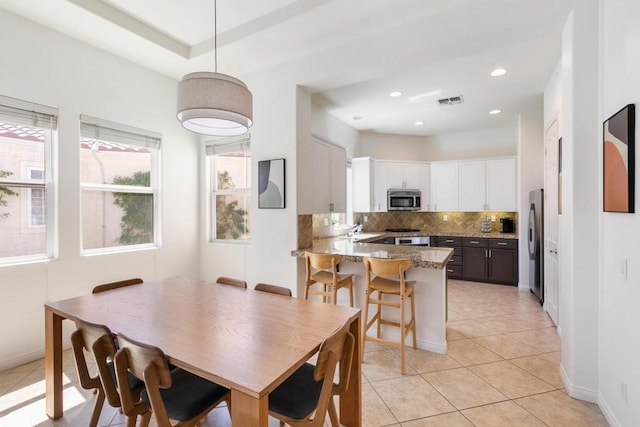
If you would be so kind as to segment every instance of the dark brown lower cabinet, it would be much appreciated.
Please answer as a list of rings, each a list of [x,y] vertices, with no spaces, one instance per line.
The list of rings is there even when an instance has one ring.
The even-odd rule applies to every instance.
[[[517,239],[485,239],[463,238],[462,275],[464,280],[470,280],[513,285],[517,285],[518,281],[518,262]]]

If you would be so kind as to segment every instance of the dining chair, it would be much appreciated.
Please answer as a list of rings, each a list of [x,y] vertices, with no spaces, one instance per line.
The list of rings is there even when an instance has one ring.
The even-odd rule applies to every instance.
[[[71,335],[72,348],[80,384],[84,389],[96,391],[96,399],[89,425],[91,427],[96,427],[106,397],[107,402],[113,407],[120,408],[121,402],[116,383],[115,370],[113,361],[116,351],[116,346],[111,331],[105,326],[88,322],[75,317],[74,321],[77,328]],[[138,398],[144,385],[143,382],[131,378],[129,382],[131,388],[130,393]],[[92,355],[99,373],[93,377],[89,372],[86,355]]]
[[[321,295],[325,303],[329,297],[333,304],[337,304],[337,291],[342,288],[346,288],[349,290],[350,304],[352,308],[354,304],[353,297],[352,280],[353,274],[344,274],[338,273],[338,264],[342,261],[342,256],[337,254],[322,254],[310,252],[305,252],[305,257],[306,273],[305,280],[304,299],[308,299],[309,295]],[[315,289],[313,286],[317,284],[323,285],[321,289]]]
[[[122,407],[126,415],[143,415],[143,427],[148,425],[151,410],[159,427],[185,427],[194,426],[213,409],[224,400],[231,415],[230,390],[184,370],[177,368],[170,370],[164,352],[157,347],[135,341],[121,334],[118,334],[119,349],[115,357],[116,374],[120,385],[126,383],[129,375],[144,381],[145,387],[138,400],[126,389],[121,393]],[[170,420],[179,421],[173,425]]]
[[[404,272],[410,267],[410,259],[387,259],[363,257],[363,262],[365,266],[365,281],[366,285],[364,311],[364,319],[365,325],[362,340],[362,354],[364,354],[364,344],[368,340],[400,348],[401,364],[401,373],[405,375],[405,341],[408,334],[412,331],[413,343],[413,348],[416,349],[416,328],[414,294],[414,287],[415,281],[406,281]],[[400,330],[400,339],[396,341],[381,338],[381,325],[397,326]],[[399,309],[400,313],[399,321],[390,320],[382,317],[381,307],[384,306]],[[405,317],[405,298],[410,298],[411,320],[407,323]],[[368,321],[368,304],[377,304],[377,313]],[[377,324],[377,333],[375,337],[369,336],[367,332],[373,324]],[[399,299],[383,299],[385,295],[397,296]],[[377,297],[373,297],[374,292],[377,292]],[[391,279],[397,276],[398,280]]]
[[[279,420],[281,425],[287,423],[293,427],[302,426],[316,427],[323,426],[328,411],[333,426],[340,426],[333,396],[341,396],[347,389],[349,384],[355,344],[355,337],[349,332],[350,322],[348,322],[321,344],[315,366],[307,362],[297,370],[279,386],[269,394],[269,414]],[[339,362],[338,384],[334,384],[334,375]]]
[[[246,281],[241,280],[222,276],[216,279],[216,283],[227,285],[235,286],[241,288],[247,289],[247,285]]]
[[[291,289],[281,286],[263,283],[257,283],[254,288],[256,291],[260,291],[287,296],[291,297],[292,295]]]
[[[99,285],[94,287],[92,293],[94,294],[114,289],[143,283],[143,280],[139,278],[134,278],[130,279]]]

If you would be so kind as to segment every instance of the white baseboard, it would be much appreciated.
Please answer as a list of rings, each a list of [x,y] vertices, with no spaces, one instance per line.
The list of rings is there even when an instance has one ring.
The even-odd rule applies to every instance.
[[[569,396],[574,398],[592,403],[598,403],[598,394],[597,390],[590,389],[583,387],[577,386],[570,381],[568,376],[565,371],[563,366],[561,364],[560,369],[560,373],[562,381]]]
[[[23,364],[35,361],[44,358],[45,354],[45,349],[43,347],[38,349],[12,357],[12,358],[0,361],[0,371],[2,371],[14,368]],[[71,344],[69,340],[63,343],[63,350],[71,349]]]
[[[417,339],[417,347],[420,349],[429,351],[440,354],[446,354],[447,350],[447,342],[442,343],[438,343],[430,341]]]
[[[615,415],[606,401],[600,393],[598,400],[598,405],[605,418],[611,427],[622,427],[622,425],[617,419]]]

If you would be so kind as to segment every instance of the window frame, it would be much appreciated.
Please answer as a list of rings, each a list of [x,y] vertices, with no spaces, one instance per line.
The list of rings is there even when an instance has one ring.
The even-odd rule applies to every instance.
[[[28,255],[23,255],[0,257],[0,267],[31,263],[47,262],[58,258],[58,219],[57,212],[58,198],[57,183],[58,179],[57,167],[58,119],[58,109],[56,108],[11,97],[0,95],[0,117],[8,117],[7,122],[17,125],[33,126],[34,128],[45,129],[43,143],[43,161],[44,173],[42,179],[19,178],[0,178],[0,185],[20,189],[28,189],[27,212],[26,225],[33,231],[45,229],[45,249],[43,253]],[[45,191],[44,216],[45,225],[41,226],[31,226],[30,189],[41,189]],[[21,229],[26,224],[21,219]],[[29,119],[33,123],[28,123]]]
[[[206,225],[206,234],[208,243],[220,243],[250,246],[252,233],[249,229],[249,237],[245,239],[220,239],[216,238],[217,226],[216,228],[217,216],[215,200],[217,195],[228,195],[247,194],[251,201],[253,181],[253,175],[247,182],[247,187],[236,188],[231,190],[217,190],[217,171],[215,168],[215,156],[237,151],[249,152],[249,157],[247,164],[248,171],[251,172],[253,162],[251,152],[251,134],[248,133],[240,136],[220,138],[206,141],[204,149],[205,165],[205,181],[206,203],[205,205],[207,218]],[[251,213],[253,202],[252,200],[246,208],[251,219]]]
[[[27,223],[27,227],[32,228],[39,228],[46,227],[46,189],[39,187],[31,187],[28,189],[27,210],[27,214],[28,218]],[[43,206],[42,219],[43,223],[33,224],[33,191],[35,190],[44,191],[44,193],[39,197],[43,199],[42,208]],[[45,170],[42,168],[28,166],[27,170],[31,180],[37,180],[44,179]],[[38,171],[42,172],[43,178],[35,178],[31,177],[33,171]]]
[[[141,147],[149,149],[150,155],[150,180],[149,187],[141,186],[82,182],[81,167],[78,171],[80,184],[80,212],[79,243],[81,256],[89,256],[155,249],[162,246],[161,223],[161,185],[160,187],[162,137],[159,133],[86,115],[80,115],[80,131],[79,150],[84,137],[100,140],[100,132],[104,133],[110,137],[106,141],[124,145]],[[148,243],[110,246],[95,248],[83,248],[83,195],[85,191],[94,191],[110,193],[149,194],[153,196],[153,242]],[[92,129],[98,133],[88,136]],[[125,138],[131,136],[130,141]]]

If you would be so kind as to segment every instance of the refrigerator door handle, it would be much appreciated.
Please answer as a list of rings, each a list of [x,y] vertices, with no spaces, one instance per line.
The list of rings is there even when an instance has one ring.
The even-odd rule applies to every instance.
[[[536,244],[536,218],[535,205],[532,203],[530,206],[528,224],[528,247],[529,255],[530,259],[534,259],[537,251]]]

